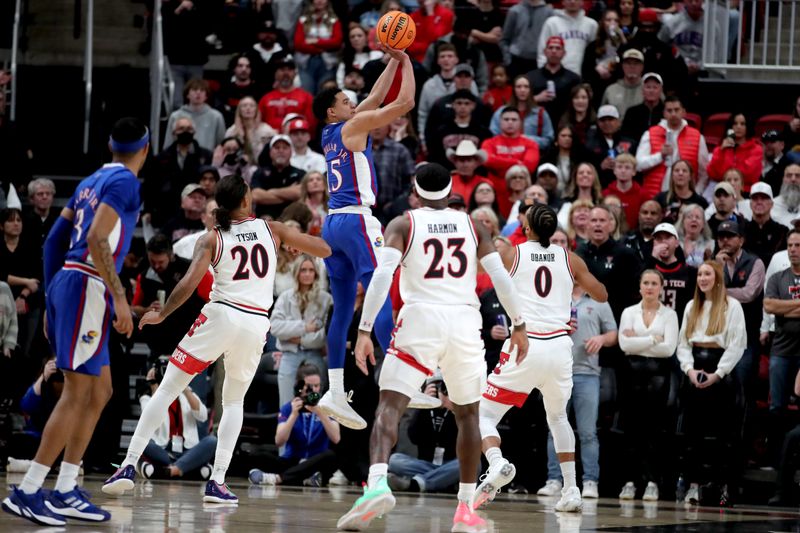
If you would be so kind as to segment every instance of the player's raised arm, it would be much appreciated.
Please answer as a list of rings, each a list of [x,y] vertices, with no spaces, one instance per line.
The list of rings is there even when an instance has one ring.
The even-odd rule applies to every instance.
[[[109,243],[109,236],[119,220],[119,215],[111,206],[103,202],[98,208],[86,237],[87,245],[96,269],[106,284],[112,296],[115,310],[116,318],[113,324],[116,330],[120,333],[130,337],[133,330],[133,325],[131,311],[127,301],[126,291],[116,271],[115,259]]]
[[[364,374],[368,374],[367,359],[375,366],[374,348],[371,338],[371,334],[375,320],[389,293],[394,273],[400,263],[410,230],[409,220],[405,215],[391,221],[384,234],[386,245],[381,251],[378,257],[378,264],[365,295],[355,353],[357,366]]]
[[[276,239],[276,246],[280,246],[282,242],[301,251],[317,257],[324,258],[330,256],[332,252],[330,247],[323,239],[299,232],[298,230],[276,221],[268,221],[269,227]]]
[[[184,303],[194,292],[200,282],[207,273],[216,249],[217,232],[216,228],[199,238],[195,246],[192,261],[186,273],[170,294],[163,307],[160,311],[150,310],[142,318],[139,325],[140,330],[146,325],[160,323]]]
[[[591,298],[601,303],[606,302],[608,298],[607,288],[590,273],[586,264],[582,258],[573,252],[569,252],[570,266],[572,270],[575,281]]]
[[[398,54],[402,56],[401,62],[402,78],[401,85],[396,99],[387,105],[378,109],[359,111],[348,121],[342,129],[342,138],[346,147],[351,150],[358,151],[366,142],[366,137],[371,130],[390,124],[394,120],[406,114],[414,108],[415,80],[410,58],[403,52],[391,51],[392,54]]]
[[[380,107],[389,91],[396,74],[397,68],[401,64],[402,60],[401,52],[382,46],[384,53],[391,58],[387,64],[383,72],[378,78],[375,83],[367,98],[362,101],[356,108],[356,113],[365,111],[374,110]]]
[[[481,224],[474,224],[479,240],[477,252],[481,264],[490,277],[496,291],[499,301],[511,318],[513,326],[511,337],[511,349],[517,347],[517,363],[521,362],[526,357],[528,350],[528,340],[524,321],[522,317],[522,307],[516,295],[511,277],[506,269],[500,256],[496,249],[488,232]]]

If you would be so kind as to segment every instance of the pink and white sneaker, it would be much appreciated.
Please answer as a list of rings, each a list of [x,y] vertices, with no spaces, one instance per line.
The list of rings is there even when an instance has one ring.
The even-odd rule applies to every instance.
[[[487,533],[489,529],[487,522],[473,511],[466,502],[459,502],[453,520],[453,525],[451,529],[451,533]]]

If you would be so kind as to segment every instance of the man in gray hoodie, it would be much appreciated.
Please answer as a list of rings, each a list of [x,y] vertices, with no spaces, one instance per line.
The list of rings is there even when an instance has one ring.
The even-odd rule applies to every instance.
[[[520,74],[524,74],[536,68],[537,50],[540,32],[545,22],[554,12],[551,6],[543,0],[522,0],[508,10],[500,43],[503,56],[503,61],[508,67],[508,73],[510,79]]]
[[[202,148],[213,152],[217,145],[224,139],[226,128],[224,119],[221,113],[207,104],[209,93],[208,83],[204,80],[194,79],[186,83],[183,91],[185,104],[171,114],[169,118],[163,145],[164,149],[168,148],[176,140],[172,133],[177,120],[184,117],[190,118],[194,126],[194,138]]]

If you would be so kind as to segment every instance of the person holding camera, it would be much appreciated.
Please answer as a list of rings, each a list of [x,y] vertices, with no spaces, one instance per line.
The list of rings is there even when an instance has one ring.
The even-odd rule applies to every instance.
[[[682,431],[688,441],[685,456],[685,478],[691,483],[685,498],[685,503],[698,504],[702,498],[709,503],[715,500],[712,496],[701,495],[699,481],[703,475],[701,469],[704,462],[711,465],[710,472],[705,478],[709,481],[732,481],[737,470],[736,449],[741,433],[743,395],[734,370],[748,345],[744,311],[740,302],[726,293],[725,276],[721,262],[707,260],[699,267],[694,298],[686,305],[678,341],[677,356],[681,371],[686,374],[682,395]],[[730,493],[730,485],[728,493],[720,490],[720,502],[727,503]],[[712,450],[700,449],[710,444],[717,448]]]
[[[207,479],[211,473],[211,462],[215,455],[217,440],[215,436],[207,434],[208,410],[188,385],[182,393],[169,407],[167,414],[149,441],[137,466],[140,474],[147,478],[179,478],[199,470],[200,477]],[[140,396],[140,404],[143,410],[160,385],[166,366],[166,361],[164,365],[151,367],[145,377],[151,393]]]
[[[722,181],[727,171],[732,168],[739,170],[743,176],[743,191],[749,194],[751,186],[760,180],[763,168],[763,146],[755,133],[755,121],[741,112],[733,112],[726,125],[726,136],[713,151],[707,169],[709,179],[713,181]]]
[[[314,486],[323,486],[337,468],[336,455],[330,444],[336,445],[340,439],[340,426],[335,420],[320,413],[318,405],[321,395],[321,373],[319,368],[312,364],[303,364],[297,369],[294,399],[281,406],[275,438],[275,445],[286,448],[280,457],[268,454],[260,459],[262,469],[254,468],[248,473],[250,482],[257,485],[303,485],[307,479]]]
[[[456,441],[458,430],[452,411],[452,403],[449,399],[447,389],[439,370],[426,381],[424,393],[442,401],[442,408],[427,410],[415,410],[408,428],[408,435],[411,442],[417,446],[417,458],[403,453],[394,453],[390,456],[388,465],[388,482],[392,490],[419,492],[439,492],[455,487],[459,480],[459,468],[456,453]]]

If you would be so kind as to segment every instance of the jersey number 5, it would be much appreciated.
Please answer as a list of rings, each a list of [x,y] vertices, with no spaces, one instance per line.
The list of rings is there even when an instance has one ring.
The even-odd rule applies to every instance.
[[[236,246],[231,249],[231,255],[234,260],[239,256],[239,263],[235,273],[232,278],[234,280],[246,280],[250,278],[250,271],[248,268],[248,259],[253,272],[257,278],[264,278],[268,272],[269,262],[268,254],[265,248],[260,244],[255,244],[249,254],[247,248],[240,246]]]
[[[333,183],[329,180],[328,186],[330,194],[339,190],[343,183],[343,179],[341,173],[337,168],[341,163],[340,159],[331,160],[329,168],[331,173],[337,182]]]
[[[440,279],[444,277],[444,267],[440,264],[444,254],[444,246],[441,240],[434,238],[426,240],[423,244],[423,248],[426,255],[428,254],[430,248],[433,252],[433,257],[430,265],[424,276],[425,279]],[[465,238],[451,238],[447,240],[447,246],[451,251],[450,255],[458,261],[458,265],[455,270],[449,260],[447,266],[447,271],[449,275],[456,278],[460,278],[465,274],[467,267],[467,258],[462,249],[465,242]]]

